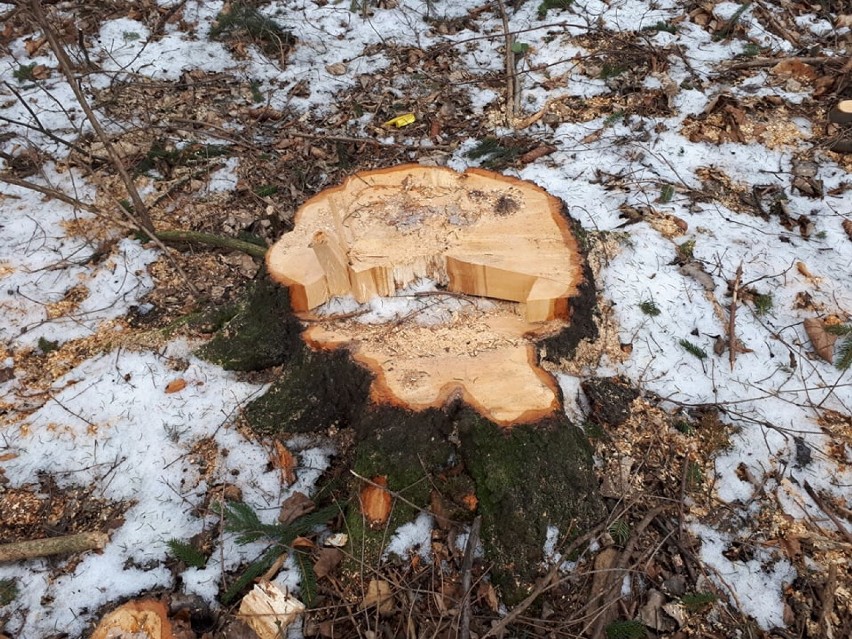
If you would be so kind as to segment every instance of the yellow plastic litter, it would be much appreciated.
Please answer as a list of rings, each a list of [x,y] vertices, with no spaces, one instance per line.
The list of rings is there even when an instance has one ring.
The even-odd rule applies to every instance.
[[[395,126],[399,128],[406,126],[416,121],[416,116],[412,113],[407,113],[391,119],[385,122],[383,126]]]

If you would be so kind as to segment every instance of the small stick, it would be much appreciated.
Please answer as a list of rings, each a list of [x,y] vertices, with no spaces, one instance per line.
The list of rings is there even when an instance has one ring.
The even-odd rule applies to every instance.
[[[824,636],[829,638],[833,637],[832,619],[831,619],[834,608],[837,580],[837,563],[831,562],[829,565],[828,575],[822,592],[821,601],[822,607],[819,620],[819,626]]]
[[[148,211],[133,181],[124,166],[123,160],[113,145],[87,100],[74,74],[71,61],[53,29],[49,23],[39,0],[31,0],[29,6],[56,56],[60,68],[98,138],[104,146],[132,201],[135,215],[131,219],[140,226],[153,233],[154,227]],[[131,217],[131,213],[127,212],[126,216]]]
[[[483,635],[482,639],[498,636],[533,604],[540,595],[564,581],[556,579],[562,561],[556,561],[545,576],[541,579],[531,593],[505,616],[493,625],[489,631]],[[605,520],[586,533],[574,539],[564,552],[564,556],[568,556],[583,544],[597,535],[607,525]]]
[[[474,552],[479,540],[479,533],[481,525],[481,515],[478,515],[473,522],[465,548],[463,560],[461,568],[462,574],[461,588],[464,597],[461,618],[459,634],[459,639],[470,639],[470,628],[471,606],[470,601],[471,577],[471,573],[474,556]]]
[[[738,298],[738,292],[742,276],[742,262],[737,269],[733,285],[732,301],[729,310],[728,335],[729,345],[729,360],[731,371],[734,368],[738,346],[737,345],[735,327],[736,314]]]
[[[108,534],[100,532],[85,532],[65,536],[16,542],[0,545],[0,563],[18,561],[59,554],[66,554],[103,549],[109,540]]]
[[[852,543],[852,533],[849,532],[843,524],[826,505],[809,483],[806,480],[803,485],[808,494],[822,511],[828,516],[838,529],[848,543]]]
[[[516,96],[517,82],[515,71],[515,55],[513,49],[514,37],[510,29],[506,9],[503,0],[498,0],[498,4],[504,32],[505,42],[505,66],[507,91],[506,100],[506,119],[509,127],[514,127],[515,113],[515,106],[516,100],[521,96]]]

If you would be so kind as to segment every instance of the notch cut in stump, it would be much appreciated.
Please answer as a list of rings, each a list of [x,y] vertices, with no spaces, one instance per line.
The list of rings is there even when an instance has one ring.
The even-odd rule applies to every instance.
[[[461,174],[447,168],[406,165],[354,175],[339,187],[328,189],[306,202],[296,213],[294,230],[281,238],[266,254],[270,277],[289,288],[292,309],[302,320],[315,320],[303,335],[308,344],[318,349],[333,349],[348,345],[355,359],[375,373],[370,399],[416,410],[442,406],[457,396],[500,425],[536,422],[561,408],[556,381],[538,365],[534,340],[559,332],[569,320],[570,298],[576,295],[583,280],[582,258],[560,201],[532,183],[473,168]],[[333,297],[350,295],[360,303],[392,295],[421,279],[427,279],[457,295],[490,298],[493,304],[469,303],[452,311],[444,323],[413,319],[383,325],[367,324],[351,319],[325,320],[310,313]]]

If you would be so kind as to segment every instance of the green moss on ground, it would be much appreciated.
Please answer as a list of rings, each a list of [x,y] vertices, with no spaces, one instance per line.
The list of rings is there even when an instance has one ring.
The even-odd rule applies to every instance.
[[[604,510],[597,493],[597,485],[592,469],[592,449],[582,432],[565,417],[560,416],[529,426],[519,426],[509,429],[498,427],[467,409],[459,429],[462,440],[461,452],[466,466],[476,484],[482,523],[481,536],[489,558],[493,563],[492,576],[503,592],[504,600],[510,605],[520,600],[529,592],[544,560],[543,547],[548,526],[556,526],[562,533],[585,530],[602,517]]]
[[[280,374],[266,394],[249,404],[244,413],[252,427],[259,432],[266,434],[289,433],[324,432],[331,426],[348,427],[359,421],[359,416],[367,400],[371,378],[370,373],[351,359],[347,351],[343,349],[331,352],[316,352],[300,344],[297,354],[284,365]]]
[[[263,268],[235,308],[228,309],[228,314],[233,313],[229,321],[211,340],[196,352],[199,356],[228,370],[248,371],[261,370],[281,364],[304,348],[300,335],[302,328],[290,310],[289,298],[287,289],[271,281]]]

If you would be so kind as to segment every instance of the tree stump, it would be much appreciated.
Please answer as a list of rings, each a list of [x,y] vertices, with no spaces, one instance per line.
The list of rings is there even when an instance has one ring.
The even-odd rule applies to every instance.
[[[267,272],[259,275],[231,322],[201,351],[204,356],[229,368],[245,370],[281,364],[282,374],[266,394],[247,407],[246,416],[255,429],[264,433],[326,432],[331,428],[352,428],[357,439],[352,468],[363,478],[379,477],[413,504],[435,507],[434,485],[450,519],[473,518],[472,504],[482,516],[482,539],[495,567],[493,573],[508,602],[523,596],[539,571],[547,527],[580,531],[603,512],[592,472],[591,449],[583,434],[565,417],[558,383],[541,365],[544,357],[555,362],[570,357],[580,340],[596,338],[594,282],[584,255],[581,229],[568,215],[563,203],[531,183],[476,169],[460,174],[446,168],[408,165],[353,175],[342,185],[319,193],[296,212],[295,227],[267,252]],[[442,321],[418,321],[417,313],[385,324],[366,324],[350,314],[329,317],[320,307],[335,296],[350,296],[363,303],[397,293],[420,278],[430,278],[439,288],[428,295],[448,295],[465,300]],[[356,496],[348,523],[357,549],[374,532],[358,511]],[[389,527],[411,520],[417,511],[400,501],[394,505]],[[463,465],[464,472],[442,472]]]

